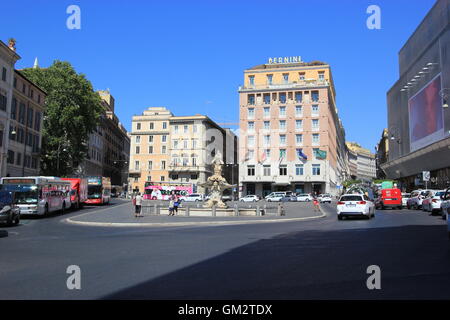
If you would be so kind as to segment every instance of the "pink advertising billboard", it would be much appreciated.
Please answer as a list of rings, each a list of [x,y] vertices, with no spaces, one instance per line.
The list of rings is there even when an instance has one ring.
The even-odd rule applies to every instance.
[[[444,138],[444,128],[443,117],[442,98],[439,93],[441,89],[441,75],[439,74],[417,93],[409,99],[408,108],[409,106],[409,122],[410,144],[410,151],[412,152],[427,146]]]

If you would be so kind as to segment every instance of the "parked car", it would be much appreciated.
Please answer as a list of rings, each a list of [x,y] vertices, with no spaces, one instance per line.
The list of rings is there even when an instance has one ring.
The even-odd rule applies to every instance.
[[[180,201],[191,202],[199,202],[204,200],[204,198],[203,194],[193,193],[194,194],[185,195],[187,196],[180,197]]]
[[[285,192],[272,192],[272,193],[265,197],[265,200],[269,202],[277,202],[281,201],[281,199],[285,196]]]
[[[353,216],[363,216],[369,219],[372,217],[375,217],[375,206],[373,202],[365,195],[355,194],[346,194],[342,195],[337,203],[337,212],[338,220],[342,220],[344,217]]]
[[[308,202],[313,200],[313,198],[311,194],[301,194],[297,195],[297,201],[302,202]]]
[[[18,225],[20,221],[20,210],[17,204],[15,193],[11,191],[0,191],[0,223],[5,223],[9,226]]]
[[[329,194],[324,194],[319,197],[321,198],[318,198],[319,202],[324,203],[331,203],[332,201],[332,196]]]
[[[402,205],[403,207],[407,207],[407,202],[411,195],[410,193],[402,193]]]
[[[294,193],[291,193],[284,195],[282,199],[280,200],[283,202],[297,202],[297,197]]]
[[[402,199],[402,195],[401,190],[397,188],[392,188],[394,189],[383,189],[382,188],[380,197],[376,200],[377,209],[379,209],[383,210],[387,208],[397,208],[401,210],[403,205]]]
[[[441,206],[443,218],[444,218],[444,216],[447,221],[447,225],[448,235],[450,239],[450,218],[449,220],[450,212],[450,188],[447,188],[445,192],[441,197],[442,203],[441,201]]]
[[[441,196],[445,194],[445,190],[431,190],[425,195],[425,199],[422,202],[422,210],[424,211],[431,212],[431,214],[437,213],[441,211],[441,205],[442,201]]]
[[[247,195],[245,196],[240,198],[239,201],[242,202],[255,202],[259,201],[259,197],[256,195]]]
[[[417,210],[422,208],[422,201],[424,200],[425,196],[429,190],[416,190],[411,193],[411,197],[408,199],[407,204],[407,208],[409,209],[413,209]]]

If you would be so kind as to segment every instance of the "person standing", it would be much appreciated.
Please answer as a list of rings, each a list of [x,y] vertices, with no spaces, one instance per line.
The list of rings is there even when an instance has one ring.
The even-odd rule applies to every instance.
[[[139,217],[141,216],[142,198],[139,192],[138,192],[135,198],[135,217]]]
[[[314,211],[320,211],[319,204],[319,202],[317,198],[318,197],[314,197],[313,201]]]
[[[174,214],[174,199],[173,201],[172,197],[170,197],[169,202],[169,216],[173,216]]]

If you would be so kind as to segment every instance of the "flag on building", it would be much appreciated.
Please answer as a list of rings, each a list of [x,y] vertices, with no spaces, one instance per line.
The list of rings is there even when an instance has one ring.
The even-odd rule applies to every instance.
[[[250,160],[250,155],[249,150],[247,150],[244,158],[244,162],[246,162]]]
[[[300,148],[297,152],[297,155],[300,160],[304,160],[306,161],[308,159],[306,155],[303,153],[301,149]]]
[[[280,150],[279,158],[279,162],[280,164],[283,160],[285,156],[285,153]]]
[[[316,159],[323,160],[325,160],[327,156],[327,152],[323,150],[317,149],[315,155]]]
[[[261,163],[265,162],[265,161],[267,158],[266,151],[264,150],[261,156],[259,163]]]

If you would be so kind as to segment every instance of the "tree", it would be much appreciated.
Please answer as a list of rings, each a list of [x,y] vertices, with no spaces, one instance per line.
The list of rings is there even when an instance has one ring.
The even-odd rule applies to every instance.
[[[75,170],[86,157],[89,134],[97,127],[103,109],[100,96],[94,91],[91,83],[86,78],[84,74],[78,74],[69,62],[56,61],[48,68],[31,68],[21,71],[34,83],[47,92],[46,103],[42,133],[41,174],[61,176],[72,174]]]

